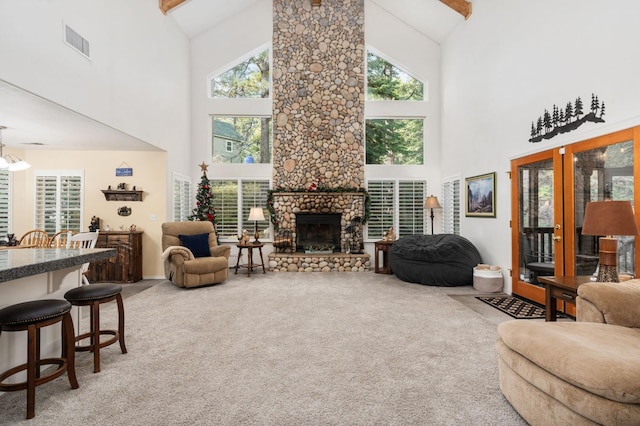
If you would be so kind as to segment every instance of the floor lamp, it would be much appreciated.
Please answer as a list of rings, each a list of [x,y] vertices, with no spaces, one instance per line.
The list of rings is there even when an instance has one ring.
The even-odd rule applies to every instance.
[[[425,203],[424,207],[430,209],[431,226],[432,236],[434,233],[434,215],[433,208],[437,209],[442,208],[436,196],[431,195],[430,194],[425,201]]]
[[[617,267],[617,239],[612,236],[616,235],[629,236],[634,236],[639,234],[638,228],[632,207],[631,202],[627,201],[600,201],[587,203],[583,222],[582,235],[588,235],[601,236],[599,239],[599,262],[597,282],[619,282]]]

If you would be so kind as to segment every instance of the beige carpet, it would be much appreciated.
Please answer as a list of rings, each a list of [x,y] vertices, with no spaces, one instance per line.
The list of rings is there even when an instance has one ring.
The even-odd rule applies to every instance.
[[[472,287],[454,288],[430,287],[402,282],[393,276],[370,273],[277,273],[232,276],[225,284],[184,291],[164,281],[125,300],[128,355],[121,355],[116,345],[103,350],[102,373],[91,374],[91,354],[79,353],[76,359],[80,388],[72,391],[64,377],[36,388],[36,419],[25,422],[25,392],[8,393],[0,396],[0,424],[59,425],[444,425],[526,425],[500,393],[498,385],[497,358],[494,349],[496,324],[448,295],[474,294]],[[114,306],[104,306],[102,318],[107,325],[115,323]]]

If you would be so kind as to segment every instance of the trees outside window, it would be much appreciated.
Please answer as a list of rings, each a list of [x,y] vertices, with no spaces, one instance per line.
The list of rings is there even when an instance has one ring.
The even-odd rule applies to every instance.
[[[215,99],[244,98],[268,98],[270,86],[270,51],[267,49],[244,61],[230,69],[210,79],[211,97]]]
[[[423,147],[424,119],[395,119],[385,118],[383,119],[367,119],[365,123],[366,129],[366,164],[402,164],[407,165],[424,163]]]
[[[222,116],[213,116],[212,153],[212,163],[271,163],[272,132],[271,117]]]
[[[411,76],[400,68],[372,53],[368,51],[367,56],[367,100],[385,100],[408,101],[420,101],[424,100],[424,84],[419,80]]]

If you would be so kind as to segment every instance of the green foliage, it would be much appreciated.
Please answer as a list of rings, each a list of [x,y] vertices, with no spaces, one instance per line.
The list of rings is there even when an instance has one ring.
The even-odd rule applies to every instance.
[[[422,119],[368,119],[366,122],[366,164],[423,164],[423,129],[424,123]]]
[[[271,159],[271,117],[226,116],[214,116],[214,136],[218,135],[215,129],[216,123],[227,123],[231,125],[241,140],[234,142],[234,148],[233,152],[227,152],[224,150],[217,150],[214,143],[214,155],[218,156],[226,163],[239,163],[248,156],[252,156],[256,163],[270,163]]]
[[[211,84],[211,93],[213,98],[267,98],[269,95],[269,82],[270,78],[269,59],[269,50],[267,49],[212,79]]]
[[[423,100],[424,87],[422,82],[412,77],[397,67],[385,60],[371,53],[367,53],[367,95],[369,100],[415,100],[419,101]]]

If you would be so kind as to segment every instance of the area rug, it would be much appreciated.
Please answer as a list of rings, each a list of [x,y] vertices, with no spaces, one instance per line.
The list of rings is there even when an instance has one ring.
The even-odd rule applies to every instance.
[[[476,298],[505,313],[516,319],[541,319],[545,318],[545,307],[529,302],[513,296],[477,296]]]

